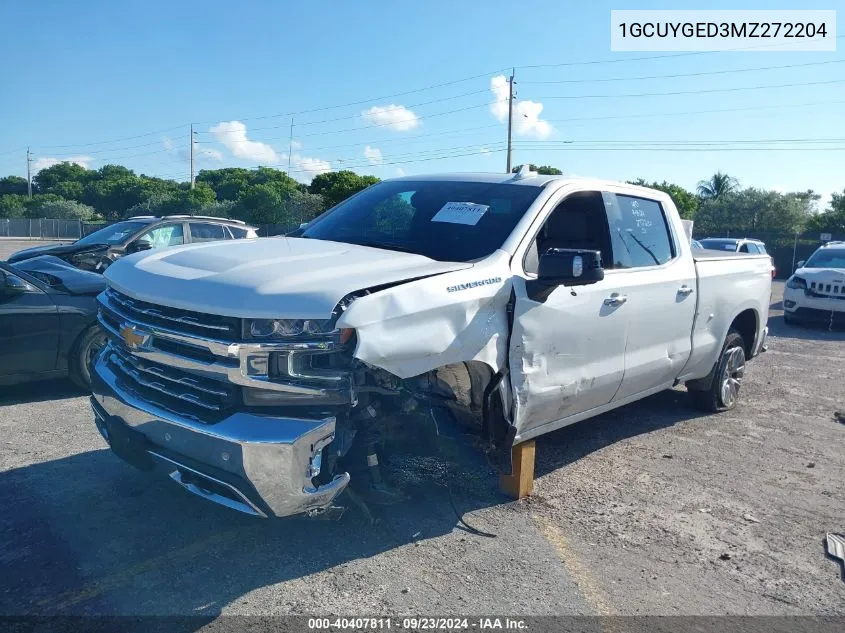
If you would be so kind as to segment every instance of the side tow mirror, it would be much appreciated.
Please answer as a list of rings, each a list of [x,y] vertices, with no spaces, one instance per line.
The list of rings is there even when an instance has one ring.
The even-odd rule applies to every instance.
[[[802,268],[806,262],[804,261],[806,260],[801,260],[796,263],[796,270]]]
[[[539,259],[538,276],[536,280],[531,280],[526,284],[529,297],[536,301],[543,302],[555,288],[561,285],[572,287],[594,284],[604,279],[604,271],[602,265],[600,251],[573,249],[560,249],[552,248],[543,253]]]

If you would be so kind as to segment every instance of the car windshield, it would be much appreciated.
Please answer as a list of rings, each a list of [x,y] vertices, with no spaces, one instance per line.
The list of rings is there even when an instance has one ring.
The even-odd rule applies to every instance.
[[[735,240],[717,239],[704,239],[699,241],[704,249],[709,249],[722,250],[735,251],[737,242]]]
[[[310,224],[302,233],[302,237],[350,243],[418,254],[439,261],[471,261],[488,255],[500,247],[541,191],[541,187],[511,184],[449,181],[387,181],[373,186],[337,206]]]
[[[807,268],[841,268],[845,269],[845,249],[840,250],[820,250],[813,254],[803,267]]]
[[[98,230],[82,238],[75,243],[78,245],[88,245],[101,244],[116,245],[121,243],[129,236],[149,224],[149,222],[135,221],[124,221],[115,223]]]

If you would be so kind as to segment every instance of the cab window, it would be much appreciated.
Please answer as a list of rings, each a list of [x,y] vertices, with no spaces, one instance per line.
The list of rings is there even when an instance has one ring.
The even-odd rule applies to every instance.
[[[660,203],[654,200],[625,195],[602,193],[607,213],[613,252],[613,268],[630,268],[654,266],[665,264],[676,256],[677,252],[665,213]]]
[[[146,232],[139,237],[137,241],[147,241],[151,243],[154,248],[160,248],[184,244],[184,235],[183,226],[180,222],[179,224],[169,224],[158,226]]]

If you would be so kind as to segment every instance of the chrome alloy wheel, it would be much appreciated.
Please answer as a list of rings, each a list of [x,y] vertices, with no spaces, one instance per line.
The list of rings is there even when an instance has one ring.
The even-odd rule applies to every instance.
[[[745,368],[745,354],[743,348],[738,346],[730,348],[724,352],[723,359],[723,367],[720,378],[720,398],[724,407],[731,408],[736,404]]]

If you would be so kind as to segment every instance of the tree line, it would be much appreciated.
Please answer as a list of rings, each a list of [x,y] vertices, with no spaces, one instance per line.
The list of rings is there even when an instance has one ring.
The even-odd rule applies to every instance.
[[[253,224],[294,224],[312,219],[328,208],[379,180],[373,176],[363,176],[350,171],[332,172],[315,176],[307,185],[290,178],[285,172],[270,168],[249,169],[231,168],[199,171],[192,189],[189,183],[147,176],[118,165],[107,165],[94,171],[73,163],[63,162],[39,171],[32,181],[32,197],[28,196],[26,179],[15,176],[0,177],[0,217],[76,219],[92,222],[117,220],[137,215],[197,214],[240,219]]]
[[[118,165],[108,165],[94,171],[65,161],[41,170],[33,178],[31,199],[27,193],[27,179],[15,176],[0,177],[0,218],[52,218],[91,221],[113,221],[137,215],[199,214],[241,219],[249,223],[293,225],[308,221],[353,194],[380,180],[376,177],[341,171],[317,175],[306,185],[291,178],[282,171],[266,167],[257,169],[229,168],[199,171],[194,188],[189,183],[147,176]],[[816,211],[820,196],[812,191],[784,193],[751,187],[742,188],[736,178],[717,172],[711,178],[701,181],[694,192],[669,182],[648,182],[640,178],[632,183],[664,191],[672,198],[682,217],[695,221],[695,234],[735,234],[816,232],[845,233],[845,190],[834,194],[828,208]],[[560,174],[558,167],[529,165],[541,174]]]

